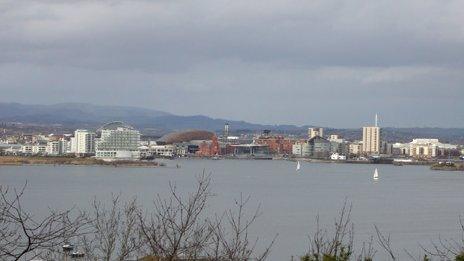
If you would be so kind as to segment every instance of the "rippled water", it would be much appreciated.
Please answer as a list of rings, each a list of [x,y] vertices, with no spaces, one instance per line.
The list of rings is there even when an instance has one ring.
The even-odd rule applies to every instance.
[[[112,194],[121,192],[125,197],[137,196],[143,205],[149,207],[155,193],[166,194],[169,180],[175,182],[179,190],[188,191],[194,187],[195,175],[205,170],[212,173],[213,183],[212,189],[217,194],[210,203],[211,212],[220,212],[233,206],[234,198],[239,198],[240,194],[251,195],[250,210],[260,204],[263,214],[258,220],[253,230],[263,243],[271,240],[275,234],[279,235],[270,260],[290,260],[292,255],[297,256],[303,254],[307,247],[307,235],[315,230],[315,216],[319,214],[323,224],[331,224],[346,199],[353,204],[352,219],[355,224],[355,237],[357,242],[368,239],[374,232],[374,223],[387,234],[391,234],[393,245],[401,254],[405,248],[414,253],[419,253],[419,244],[427,245],[434,239],[459,236],[458,223],[459,214],[464,214],[464,173],[433,171],[423,166],[363,165],[346,164],[303,163],[300,172],[295,171],[295,163],[286,161],[190,160],[166,161],[168,166],[159,168],[122,168],[91,166],[0,166],[0,184],[19,187],[27,181],[28,185],[24,204],[39,214],[48,207],[59,208],[74,205],[85,207],[94,196],[107,200]],[[371,177],[376,166],[379,170],[380,179],[374,182]],[[386,260],[385,254],[379,250],[376,256],[379,260]],[[182,168],[175,168],[175,164],[180,164]]]

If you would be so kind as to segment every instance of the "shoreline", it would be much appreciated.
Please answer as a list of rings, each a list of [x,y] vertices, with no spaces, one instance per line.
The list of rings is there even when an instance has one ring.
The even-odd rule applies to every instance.
[[[106,161],[89,157],[62,157],[40,156],[0,156],[0,166],[48,165],[69,166],[95,166],[118,167],[162,167],[167,165],[163,162],[153,161],[130,161],[126,160],[122,161]],[[392,161],[377,161],[345,160],[331,160],[321,159],[299,158],[294,158],[274,157],[267,160],[274,160],[291,161],[295,162],[300,161],[309,163],[358,164],[382,164],[400,166],[430,166],[430,170],[464,171],[464,164],[457,164],[457,167],[441,166],[435,161],[424,161],[402,162],[398,164]],[[259,158],[243,158],[225,157],[221,158],[201,157],[183,157],[179,158],[161,158],[158,160],[174,160],[178,159],[187,160],[260,160],[263,160]]]
[[[50,157],[30,156],[32,157],[24,156],[0,156],[0,166],[13,166],[36,165],[47,165],[70,166],[96,166],[119,167],[159,167],[163,165],[159,162],[151,161],[106,161],[93,158],[62,157]]]

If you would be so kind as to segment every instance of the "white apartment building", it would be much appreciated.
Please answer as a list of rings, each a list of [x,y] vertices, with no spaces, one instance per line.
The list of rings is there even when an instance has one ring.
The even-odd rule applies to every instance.
[[[329,136],[328,140],[332,142],[344,143],[342,142],[344,142],[344,138],[343,140],[339,135],[333,134]]]
[[[417,158],[430,158],[440,156],[445,156],[445,151],[458,150],[456,145],[440,143],[438,139],[413,139],[413,141],[409,143],[409,156]]]
[[[140,132],[136,130],[132,127],[121,122],[114,122],[104,125],[101,129],[101,137],[97,140],[96,145],[96,158],[110,161],[115,160],[132,160],[140,158],[140,152],[139,148],[140,144]]]
[[[308,138],[310,139],[316,137],[316,136],[323,137],[324,131],[324,129],[322,128],[309,128],[308,131]]]
[[[57,156],[59,155],[63,155],[63,142],[60,140],[54,140],[56,141],[51,141],[47,142],[47,144],[46,151],[47,155]]]
[[[349,153],[352,155],[361,155],[363,151],[362,152],[363,146],[362,142],[354,142],[349,144]]]
[[[175,154],[176,150],[176,146],[172,145],[153,145],[155,146],[151,146],[150,149],[152,151],[153,155],[157,155],[163,157],[173,157]]]
[[[21,152],[22,154],[26,154],[28,155],[32,154],[32,149],[33,145],[27,144],[26,145],[22,145],[21,148]]]
[[[74,153],[78,155],[90,155],[95,153],[95,133],[87,130],[86,130],[79,129],[74,132],[74,136],[71,140],[71,153]]]
[[[292,145],[292,154],[299,157],[306,157],[310,155],[311,153],[310,146],[308,142],[296,142],[296,143]]]
[[[410,144],[408,143],[395,143],[391,146],[393,146],[393,154],[396,155],[410,155]]]
[[[38,154],[42,155],[46,154],[47,145],[41,144],[36,144],[38,145],[33,145],[32,148],[32,154],[34,155],[38,155]]]
[[[374,126],[376,127],[363,127],[363,137],[362,152],[369,155],[379,154],[380,152],[380,127]]]

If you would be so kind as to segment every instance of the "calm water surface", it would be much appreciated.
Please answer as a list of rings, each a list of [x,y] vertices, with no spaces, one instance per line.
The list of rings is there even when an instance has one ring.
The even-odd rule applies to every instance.
[[[143,205],[149,207],[155,194],[168,195],[168,181],[175,182],[180,191],[190,191],[195,185],[195,175],[205,170],[212,173],[213,183],[212,190],[217,194],[210,203],[210,211],[219,213],[233,206],[234,198],[239,198],[241,193],[251,196],[250,212],[260,203],[263,214],[258,220],[253,229],[254,234],[259,236],[262,243],[269,242],[275,234],[279,235],[270,260],[289,260],[292,255],[302,255],[307,248],[307,235],[315,230],[315,216],[319,215],[323,224],[332,224],[345,199],[353,203],[352,219],[355,224],[355,237],[358,242],[368,239],[370,235],[374,235],[374,223],[387,234],[391,234],[393,245],[400,253],[406,248],[413,253],[419,253],[419,244],[430,245],[430,241],[439,238],[459,238],[458,221],[459,215],[464,214],[464,173],[433,171],[423,166],[361,165],[346,164],[302,163],[301,171],[295,172],[295,163],[285,161],[181,160],[166,162],[168,166],[160,168],[122,168],[91,166],[0,166],[0,184],[16,187],[21,187],[27,180],[28,184],[24,205],[39,214],[49,207],[61,208],[73,205],[85,208],[94,195],[103,200],[109,199],[112,193],[122,193],[124,197],[137,196]],[[371,177],[376,166],[379,170],[381,180],[374,182]],[[386,260],[385,254],[380,251],[376,254],[377,260]],[[176,163],[182,165],[180,169],[175,168]]]

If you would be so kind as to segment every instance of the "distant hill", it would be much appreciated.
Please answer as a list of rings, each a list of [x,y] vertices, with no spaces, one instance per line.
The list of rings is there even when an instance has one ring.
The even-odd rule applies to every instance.
[[[199,129],[219,132],[227,121],[231,126],[232,133],[243,133],[256,132],[268,129],[276,133],[284,133],[302,137],[306,136],[308,125],[303,126],[287,125],[266,125],[251,123],[243,121],[233,121],[225,119],[216,119],[202,115],[186,116],[181,116],[157,110],[143,108],[123,106],[105,106],[82,103],[64,103],[52,105],[28,105],[16,103],[0,103],[0,122],[18,122],[31,124],[58,125],[68,130],[79,128],[96,129],[105,123],[113,121],[124,121],[141,130],[144,134],[158,136],[175,131],[190,129]],[[410,141],[414,138],[437,138],[445,142],[464,144],[464,128],[382,128],[382,135],[384,140],[406,142]],[[325,135],[338,134],[347,139],[361,139],[361,129],[342,129],[326,128]]]
[[[56,124],[64,126],[68,128],[97,128],[105,123],[113,121],[123,121],[132,125],[148,133],[161,135],[173,131],[189,129],[202,129],[214,131],[221,130],[227,121],[237,130],[250,130],[255,131],[265,129],[277,130],[282,129],[287,129],[298,130],[300,127],[285,125],[263,125],[245,122],[246,121],[231,121],[224,119],[215,119],[205,116],[198,115],[194,116],[181,116],[157,110],[134,107],[118,106],[107,106],[95,105],[84,103],[65,103],[50,105],[28,105],[17,103],[0,103],[0,122],[15,122],[39,124]]]

